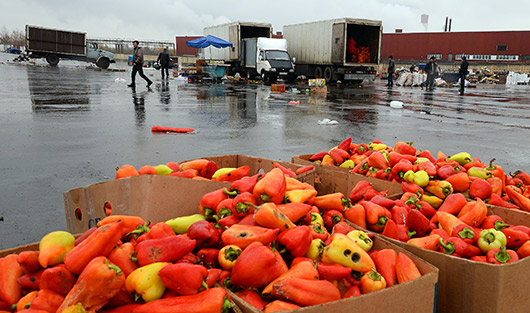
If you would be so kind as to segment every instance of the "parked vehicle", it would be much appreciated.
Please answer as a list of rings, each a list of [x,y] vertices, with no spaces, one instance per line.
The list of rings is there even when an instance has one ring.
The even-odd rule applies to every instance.
[[[212,35],[230,42],[234,46],[231,48],[219,48],[211,47],[202,49],[200,59],[222,61],[229,66],[229,74],[239,73],[250,78],[258,76],[265,80],[281,78],[284,79],[295,79],[294,66],[287,50],[287,41],[283,39],[272,38],[272,25],[267,23],[234,22],[205,28],[204,35]]]
[[[316,78],[324,78],[328,81],[344,80],[359,83],[366,79],[375,80],[376,69],[380,61],[382,30],[382,21],[347,18],[341,18],[283,26],[283,35],[289,44],[289,52],[296,60],[296,74]]]
[[[29,56],[33,58],[38,58],[45,57],[47,62],[52,66],[56,66],[59,62],[60,58],[64,58],[89,62],[95,63],[100,68],[105,69],[109,67],[111,63],[115,63],[114,54],[111,52],[99,49],[98,44],[94,42],[86,42],[86,33],[44,28],[40,27],[26,25],[26,50]]]

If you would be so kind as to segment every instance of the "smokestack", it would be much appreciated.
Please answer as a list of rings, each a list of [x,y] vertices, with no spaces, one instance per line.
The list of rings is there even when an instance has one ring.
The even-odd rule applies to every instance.
[[[444,28],[444,32],[447,32],[448,28],[448,17],[446,16],[445,24]]]
[[[451,27],[452,19],[449,19],[449,26],[448,31],[451,32]]]

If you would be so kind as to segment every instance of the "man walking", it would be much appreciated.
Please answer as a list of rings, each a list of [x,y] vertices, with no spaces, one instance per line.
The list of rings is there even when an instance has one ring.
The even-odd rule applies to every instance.
[[[438,68],[438,64],[435,61],[435,57],[431,55],[430,62],[426,64],[425,69],[426,74],[427,72],[426,90],[431,90],[431,92],[434,88],[434,82],[437,75]]]
[[[459,93],[462,95],[464,94],[465,83],[465,79],[468,72],[468,68],[469,64],[465,56],[462,56],[462,60],[459,71],[460,87]]]
[[[142,77],[147,83],[147,87],[148,89],[153,82],[148,78],[148,77],[144,75],[143,70],[143,61],[144,63],[143,55],[143,51],[139,45],[138,47],[139,43],[137,40],[133,41],[134,52],[133,57],[133,65],[131,77],[131,82],[132,83],[127,86],[135,88],[135,81],[136,73],[138,72],[141,78]]]
[[[389,58],[388,72],[388,76],[387,87],[392,87],[393,85],[393,78],[395,70],[395,64],[393,60],[393,56],[391,55],[387,58]]]
[[[157,61],[160,64],[161,68],[161,72],[162,80],[164,80],[164,73],[167,80],[168,79],[169,79],[168,71],[170,59],[169,54],[166,47],[165,46],[163,50],[159,55]]]

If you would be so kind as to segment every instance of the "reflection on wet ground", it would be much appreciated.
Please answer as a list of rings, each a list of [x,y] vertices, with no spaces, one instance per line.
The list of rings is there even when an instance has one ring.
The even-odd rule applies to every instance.
[[[530,104],[527,97],[529,86],[489,86],[466,90],[466,96],[458,95],[457,89],[438,89],[432,92],[408,87],[385,88],[380,82],[362,88],[350,86],[340,87],[330,86],[327,99],[311,97],[303,85],[288,86],[286,93],[271,93],[270,86],[226,84],[183,84],[172,79],[163,83],[157,71],[145,71],[155,82],[150,90],[141,85],[134,89],[128,88],[129,73],[99,71],[72,66],[62,61],[58,68],[40,67],[0,64],[0,123],[2,127],[0,163],[0,218],[0,249],[40,240],[41,236],[50,230],[66,229],[62,192],[114,178],[114,168],[125,163],[136,165],[157,164],[206,156],[239,153],[289,161],[293,155],[310,153],[328,149],[350,135],[355,142],[370,142],[375,138],[390,144],[400,141],[414,141],[416,146],[436,153],[439,149],[449,154],[466,151],[487,161],[495,157],[507,171],[530,168],[526,144],[530,135]],[[154,125],[197,129],[195,134],[152,134],[150,130]],[[324,118],[337,120],[340,124],[331,126],[317,124]],[[395,109],[389,106],[393,100],[404,102],[404,109]],[[6,62],[5,55],[0,54],[0,61]]]

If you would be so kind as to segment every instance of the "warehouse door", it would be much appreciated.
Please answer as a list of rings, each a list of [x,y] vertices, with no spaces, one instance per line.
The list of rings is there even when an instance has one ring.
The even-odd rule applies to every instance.
[[[337,23],[333,24],[332,33],[332,50],[331,59],[332,63],[336,64],[340,64],[344,63],[345,49],[345,23]]]
[[[233,60],[238,60],[239,58],[239,48],[240,50],[239,43],[240,43],[239,38],[239,25],[234,25],[229,27],[229,42],[233,44],[234,45],[230,48],[230,59]]]

